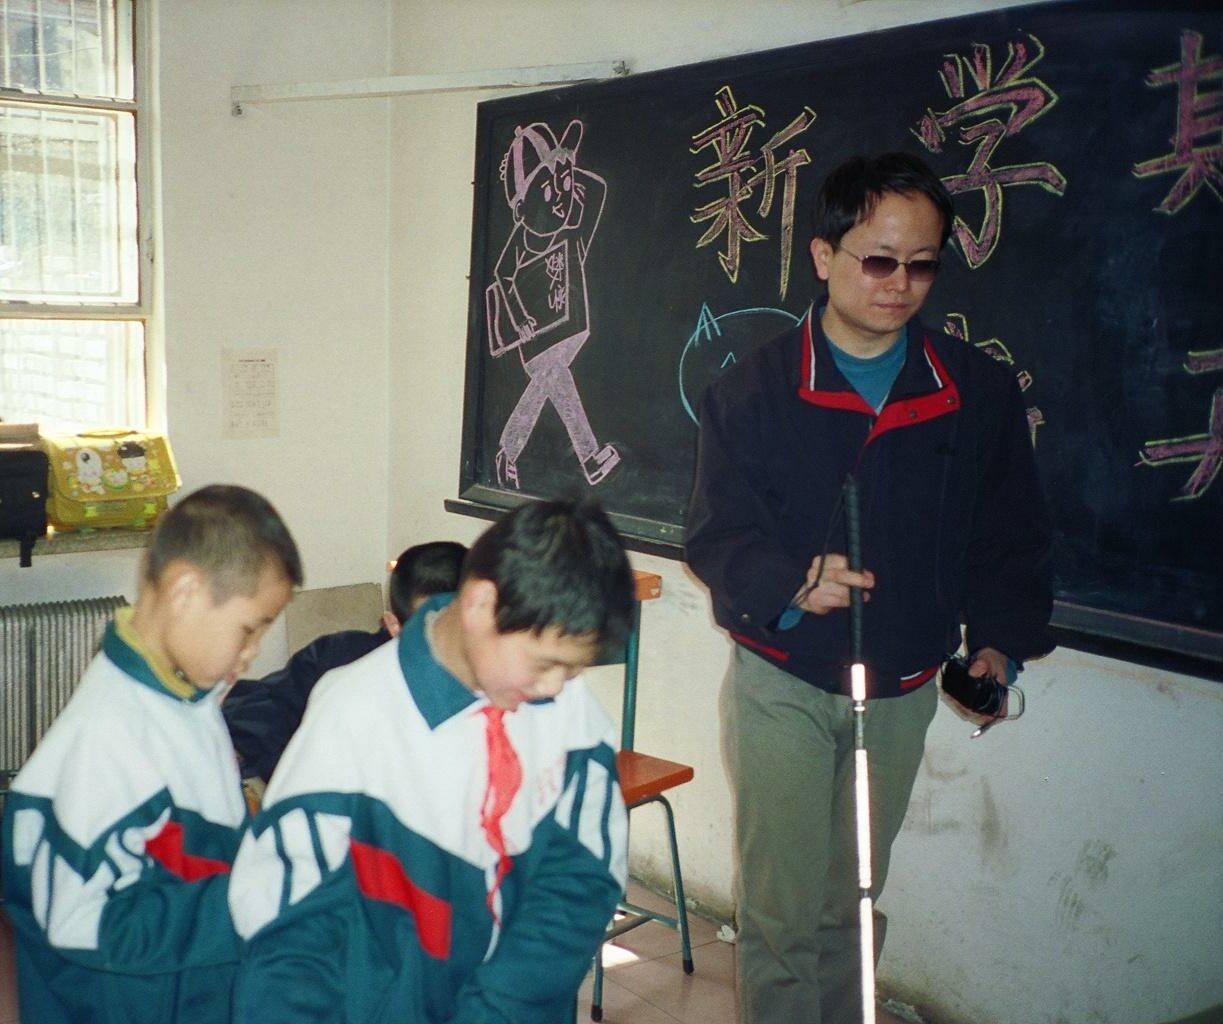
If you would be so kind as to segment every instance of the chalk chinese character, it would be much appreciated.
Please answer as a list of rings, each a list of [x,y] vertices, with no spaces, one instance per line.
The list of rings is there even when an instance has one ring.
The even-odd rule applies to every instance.
[[[991,47],[975,43],[969,56],[949,54],[939,74],[948,97],[960,101],[940,113],[929,108],[913,132],[930,152],[940,153],[949,130],[958,126],[958,143],[974,149],[967,171],[942,179],[952,195],[980,190],[984,203],[984,214],[979,228],[974,231],[962,217],[956,216],[953,231],[970,268],[976,269],[986,262],[996,247],[1001,235],[1004,187],[1033,184],[1059,197],[1064,194],[1067,182],[1063,174],[1048,161],[997,167],[990,164],[1002,140],[1017,134],[1052,108],[1059,98],[1041,79],[1026,75],[1044,56],[1044,49],[1038,38],[1028,35],[1035,53],[1023,41],[1008,45],[1008,56],[1001,69],[994,74]]]
[[[720,264],[732,282],[737,282],[742,243],[766,240],[769,236],[750,223],[740,206],[759,192],[758,216],[765,219],[771,214],[777,194],[777,179],[781,179],[780,219],[781,223],[780,294],[784,297],[788,288],[792,250],[797,169],[811,161],[806,149],[791,149],[779,158],[780,151],[809,127],[817,115],[808,107],[762,145],[759,157],[752,157],[748,146],[754,129],[765,125],[764,110],[754,105],[740,107],[728,85],[718,89],[716,103],[722,120],[693,136],[690,152],[696,153],[709,146],[714,150],[715,162],[696,173],[696,188],[725,182],[727,194],[700,207],[689,217],[693,223],[712,222],[696,244],[701,248],[726,233],[726,250],[718,254]]]
[[[1173,151],[1167,155],[1135,164],[1133,172],[1139,179],[1172,172],[1181,172],[1181,176],[1156,210],[1170,215],[1178,213],[1205,184],[1219,199],[1223,200],[1220,188],[1223,183],[1223,92],[1218,88],[1207,90],[1201,88],[1204,82],[1223,79],[1223,59],[1216,55],[1202,59],[1202,34],[1184,29],[1180,38],[1181,59],[1179,63],[1154,69],[1147,75],[1146,83],[1151,89],[1175,83],[1178,90],[1175,132],[1171,140]]]
[[[549,309],[554,312],[560,312],[564,310],[567,297],[566,290],[566,261],[563,253],[559,251],[551,253],[547,258],[546,265],[548,280],[547,300]]]
[[[1223,464],[1223,387],[1219,387],[1213,394],[1208,422],[1208,432],[1147,442],[1139,452],[1140,464],[1150,466],[1157,466],[1169,463],[1196,462],[1196,467],[1174,500],[1198,499],[1211,485]],[[1223,370],[1223,348],[1198,352],[1189,352],[1183,368],[1193,375]]]
[[[1006,345],[999,338],[992,338],[979,342],[970,341],[967,317],[963,314],[954,312],[947,314],[943,330],[948,334],[970,344],[988,354],[997,361],[1009,366],[1014,367],[1014,358]],[[1043,412],[1036,406],[1026,407],[1026,415],[1031,443],[1035,448],[1037,441],[1037,428],[1046,422]],[[1027,370],[1018,370],[1016,376],[1021,392],[1026,393],[1033,384],[1033,377]]]

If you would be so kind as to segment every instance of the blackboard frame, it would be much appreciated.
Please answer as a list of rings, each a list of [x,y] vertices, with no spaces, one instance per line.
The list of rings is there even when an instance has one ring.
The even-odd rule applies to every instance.
[[[557,136],[575,111],[585,112],[600,104],[630,103],[647,91],[662,96],[694,79],[748,81],[755,75],[776,76],[839,48],[850,48],[868,38],[873,46],[907,46],[917,37],[945,31],[959,38],[997,39],[1033,24],[1070,24],[1076,20],[1159,14],[1174,20],[1182,12],[1208,24],[1207,45],[1210,55],[1222,48],[1220,4],[1158,4],[1127,0],[1107,3],[1085,0],[1012,8],[839,39],[821,41],[563,89],[553,89],[481,103],[478,108],[473,203],[473,227],[462,443],[458,499],[446,502],[448,510],[489,519],[529,498],[534,492],[503,487],[491,468],[489,424],[505,420],[505,407],[494,410],[490,380],[503,370],[488,357],[490,267],[506,234],[499,166],[505,150],[505,122],[555,121]],[[1147,610],[1109,607],[1106,581],[1095,594],[1090,577],[1081,585],[1059,591],[1054,620],[1065,643],[1136,661],[1165,658],[1174,667],[1213,677],[1223,666],[1223,628],[1203,628],[1182,616],[1165,620]],[[613,502],[604,503],[631,548],[682,560],[682,516],[656,516]],[[1134,565],[1122,565],[1125,588],[1141,587],[1140,557],[1134,553]],[[570,471],[570,484],[552,489],[599,491]],[[811,289],[802,277],[806,267],[793,268],[795,293]],[[1090,550],[1074,571],[1091,575]],[[1179,581],[1171,577],[1159,582],[1166,590]],[[1208,570],[1191,579],[1213,581]],[[1215,485],[1214,501],[1223,490],[1223,479]]]

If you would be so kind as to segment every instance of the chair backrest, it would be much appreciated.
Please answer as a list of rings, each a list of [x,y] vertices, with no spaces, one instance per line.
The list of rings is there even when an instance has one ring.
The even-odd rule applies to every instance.
[[[634,570],[636,600],[633,609],[631,629],[623,647],[617,650],[605,653],[597,664],[603,665],[624,664],[624,680],[622,690],[622,707],[620,749],[625,750],[634,750],[635,734],[635,721],[640,640],[641,606],[643,601],[659,597],[661,593],[661,576],[640,570]]]

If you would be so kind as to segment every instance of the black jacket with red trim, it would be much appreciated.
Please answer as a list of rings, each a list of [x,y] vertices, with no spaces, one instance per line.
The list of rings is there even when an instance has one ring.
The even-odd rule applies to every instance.
[[[798,327],[762,345],[709,386],[702,400],[696,476],[686,526],[686,561],[711,590],[715,619],[740,643],[810,683],[832,692],[848,692],[849,610],[803,615],[791,629],[778,629],[778,619],[805,581],[807,569],[821,551],[847,552],[844,517],[837,509],[843,483],[851,472],[858,482],[863,567],[874,572],[876,584],[863,608],[863,650],[873,697],[897,696],[930,679],[936,666],[959,646],[961,621],[966,623],[969,650],[993,646],[1019,663],[1053,649],[1046,631],[1051,611],[1050,532],[1019,387],[1011,369],[962,341],[927,329],[917,319],[909,323],[906,362],[878,416],[837,369],[822,332],[807,318]]]

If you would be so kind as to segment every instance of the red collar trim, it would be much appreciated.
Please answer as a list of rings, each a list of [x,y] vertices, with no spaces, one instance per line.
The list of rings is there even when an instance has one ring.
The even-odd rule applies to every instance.
[[[875,412],[858,393],[852,390],[821,390],[816,388],[816,368],[817,364],[814,339],[812,329],[813,311],[803,320],[801,375],[798,394],[801,399],[815,405],[848,411],[859,412],[873,417]]]
[[[887,431],[903,427],[912,426],[955,412],[960,408],[961,400],[957,385],[947,372],[927,339],[923,339],[923,354],[937,385],[937,390],[926,394],[900,400],[886,405],[875,422],[867,439],[868,443]]]
[[[869,441],[890,430],[915,425],[957,411],[962,403],[958,387],[938,358],[928,338],[924,336],[922,350],[936,390],[921,395],[889,402],[878,415],[868,437]],[[854,390],[822,390],[816,388],[816,363],[815,346],[810,314],[803,322],[801,377],[798,394],[802,400],[818,406],[856,412],[875,417],[876,411]]]

